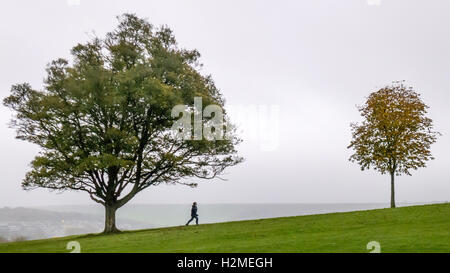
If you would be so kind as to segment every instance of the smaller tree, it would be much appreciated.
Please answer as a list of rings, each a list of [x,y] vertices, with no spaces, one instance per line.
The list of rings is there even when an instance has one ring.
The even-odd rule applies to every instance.
[[[426,166],[426,162],[433,159],[430,149],[431,144],[435,143],[440,133],[433,130],[433,124],[432,119],[426,117],[428,107],[421,99],[419,94],[413,91],[412,87],[407,87],[401,82],[394,83],[370,94],[365,104],[358,108],[364,120],[360,123],[352,123],[352,140],[348,148],[353,148],[355,153],[350,157],[350,161],[358,163],[363,171],[372,167],[383,174],[389,173],[391,178],[391,207],[395,208],[395,189],[394,184],[395,176],[403,174],[411,175],[410,171]]]

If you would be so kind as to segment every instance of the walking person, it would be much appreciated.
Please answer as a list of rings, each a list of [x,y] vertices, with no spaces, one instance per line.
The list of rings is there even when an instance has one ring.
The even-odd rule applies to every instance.
[[[192,220],[196,219],[196,223],[198,226],[198,219],[197,208],[197,204],[198,203],[194,202],[191,209],[191,218],[186,224],[186,226],[189,225]]]

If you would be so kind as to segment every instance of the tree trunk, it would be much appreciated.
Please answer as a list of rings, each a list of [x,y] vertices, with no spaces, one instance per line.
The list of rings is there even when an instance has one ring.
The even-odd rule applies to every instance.
[[[116,233],[121,231],[116,228],[116,214],[117,208],[116,206],[106,205],[105,206],[105,226],[104,233]]]
[[[391,208],[395,208],[396,207],[395,202],[395,186],[394,188],[395,173],[393,172],[391,172]]]

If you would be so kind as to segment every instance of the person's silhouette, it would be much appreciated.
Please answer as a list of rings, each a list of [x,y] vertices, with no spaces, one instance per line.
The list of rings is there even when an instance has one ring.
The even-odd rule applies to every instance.
[[[198,203],[194,202],[191,209],[191,218],[186,224],[186,226],[189,225],[192,220],[196,219],[196,223],[198,226],[198,219],[197,208],[197,204]]]

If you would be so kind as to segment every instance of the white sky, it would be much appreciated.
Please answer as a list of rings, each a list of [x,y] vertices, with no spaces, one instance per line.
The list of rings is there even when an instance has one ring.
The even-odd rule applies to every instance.
[[[173,29],[180,47],[198,49],[202,55],[203,72],[211,74],[230,105],[275,105],[279,107],[279,146],[273,151],[262,151],[258,139],[246,138],[239,148],[246,162],[227,171],[227,181],[201,181],[199,187],[194,189],[179,185],[153,187],[137,196],[133,203],[188,203],[194,200],[201,203],[299,202],[303,203],[362,202],[389,202],[389,178],[372,171],[361,172],[358,166],[347,161],[351,152],[346,149],[350,139],[349,122],[360,120],[355,104],[361,104],[369,93],[395,80],[404,80],[422,94],[438,130],[444,134],[432,148],[436,158],[427,168],[414,172],[412,177],[397,178],[397,201],[420,202],[450,200],[450,175],[448,171],[450,160],[450,107],[450,1],[382,0],[380,5],[369,5],[366,0],[262,1],[213,1],[209,0],[149,1],[79,0],[52,0],[39,1],[5,0],[0,3],[0,98],[7,96],[13,83],[29,82],[36,88],[41,87],[46,64],[59,57],[68,58],[71,47],[88,39],[88,33],[94,30],[99,37],[116,26],[115,16],[127,12],[133,12],[156,25],[166,24]],[[0,206],[29,206],[92,203],[84,193],[54,194],[46,190],[22,191],[20,184],[30,162],[38,150],[36,146],[14,139],[15,132],[7,126],[12,113],[0,105],[0,171]]]

